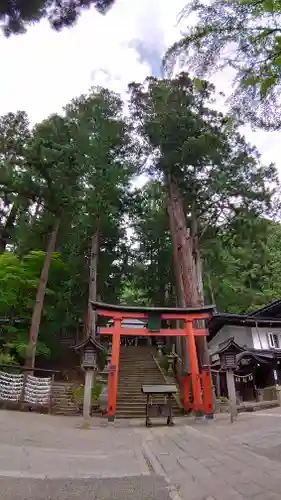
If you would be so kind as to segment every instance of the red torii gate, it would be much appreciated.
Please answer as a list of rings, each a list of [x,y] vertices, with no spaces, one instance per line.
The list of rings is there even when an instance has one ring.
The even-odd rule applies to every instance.
[[[92,302],[92,307],[99,316],[113,319],[113,325],[110,327],[99,327],[100,335],[112,335],[112,353],[108,387],[108,420],[113,422],[115,417],[118,382],[120,347],[120,336],[153,336],[158,337],[167,336],[171,337],[182,336],[186,336],[188,340],[187,344],[190,363],[190,376],[192,384],[193,400],[192,407],[194,411],[203,411],[207,414],[213,414],[211,379],[210,368],[205,366],[201,376],[199,369],[195,339],[195,336],[207,336],[207,329],[199,329],[194,326],[194,321],[206,320],[210,319],[214,310],[214,306],[205,306],[197,308],[173,308],[151,307],[127,306],[115,305],[96,302]],[[148,321],[147,328],[133,328],[132,330],[122,327],[122,319],[143,319]],[[185,323],[185,328],[161,328],[161,320],[179,320]],[[190,409],[188,375],[184,381],[184,410]]]

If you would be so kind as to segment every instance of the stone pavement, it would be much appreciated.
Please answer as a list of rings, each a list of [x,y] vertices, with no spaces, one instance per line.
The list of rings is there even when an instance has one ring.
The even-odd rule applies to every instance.
[[[204,424],[200,423],[182,427],[175,427],[169,431],[163,428],[155,429],[146,438],[148,448],[154,462],[154,470],[160,474],[161,467],[168,477],[173,487],[183,499],[190,500],[247,500],[268,500],[281,498],[281,462],[276,461],[276,454],[273,460],[269,459],[272,442],[263,438],[264,447],[263,454],[257,444],[261,438],[261,432],[265,429],[267,437],[276,435],[276,440],[281,441],[281,433],[279,428],[269,430],[272,420],[266,416],[267,422],[263,429],[251,430],[258,424],[256,415],[249,419],[241,420],[236,428],[227,422],[227,426],[216,423]]]
[[[0,412],[0,478],[1,500],[39,500],[43,499],[68,500],[79,498],[86,500],[169,500],[266,500],[281,499],[281,412],[279,408],[270,411],[239,415],[237,422],[231,425],[226,415],[220,415],[212,422],[196,422],[190,419],[177,419],[175,427],[155,426],[147,430],[141,422],[120,422],[108,427],[104,421],[94,420],[90,430],[81,430],[81,420],[70,417],[54,417],[29,413]]]
[[[127,478],[85,479],[46,479],[42,480],[30,479],[22,479],[0,478],[1,499],[8,500],[79,500],[165,500],[170,500],[169,493],[165,481],[160,477],[152,475],[150,476],[135,476]]]

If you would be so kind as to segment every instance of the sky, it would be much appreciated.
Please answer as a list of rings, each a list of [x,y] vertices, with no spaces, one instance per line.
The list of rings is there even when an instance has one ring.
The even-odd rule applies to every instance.
[[[161,59],[167,48],[181,36],[180,28],[177,24],[177,16],[188,0],[116,0],[116,4],[105,17],[99,14],[93,9],[84,12],[75,26],[57,33],[51,29],[46,21],[31,27],[26,34],[12,37],[7,39],[0,35],[1,70],[0,87],[0,115],[10,111],[26,110],[32,123],[36,123],[54,112],[58,112],[73,98],[87,91],[94,84],[108,87],[125,97],[127,84],[132,81],[142,82],[149,75],[160,76]],[[279,133],[253,132],[246,127],[246,138],[257,146],[265,162],[275,162],[281,174],[281,161],[278,146]],[[230,82],[226,74],[216,82],[220,90],[225,91]]]

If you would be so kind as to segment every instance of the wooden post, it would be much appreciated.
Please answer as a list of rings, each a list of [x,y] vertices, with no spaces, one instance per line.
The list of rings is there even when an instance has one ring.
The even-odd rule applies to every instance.
[[[184,411],[187,412],[191,409],[190,400],[190,373],[189,375],[188,373],[183,375],[183,401]]]
[[[91,406],[92,392],[93,374],[93,370],[91,369],[87,369],[85,373],[84,397],[83,404],[83,416],[85,420],[89,420],[91,413]]]
[[[226,371],[226,377],[228,393],[230,409],[230,421],[232,424],[237,416],[236,393],[235,386],[235,383],[233,369],[227,368]]]
[[[209,367],[205,367],[202,372],[202,376],[203,396],[203,407],[205,415],[208,418],[213,418],[214,409],[213,406],[213,394],[212,387],[211,372]]]
[[[198,362],[195,340],[192,323],[190,320],[185,320],[186,325],[187,337],[188,342],[187,342],[189,350],[189,356],[191,372],[192,387],[193,395],[193,408],[195,412],[199,413],[202,407],[201,388],[200,376]]]
[[[221,393],[220,380],[220,373],[219,371],[215,373],[215,377],[216,391],[216,397],[219,398],[221,397]]]
[[[53,388],[55,375],[53,372],[51,380],[51,384],[49,398],[49,413],[50,415],[52,411],[53,399]]]
[[[23,384],[20,397],[20,401],[23,405],[24,404],[25,398],[25,392],[27,380],[28,373],[26,370],[23,374]]]
[[[110,370],[109,376],[108,393],[108,421],[112,422],[115,418],[118,383],[119,366],[120,344],[121,319],[114,319],[114,324],[112,338],[112,352]]]

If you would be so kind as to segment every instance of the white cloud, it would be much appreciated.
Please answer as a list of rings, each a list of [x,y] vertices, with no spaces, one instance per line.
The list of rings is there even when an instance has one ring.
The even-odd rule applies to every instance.
[[[91,85],[105,85],[125,95],[127,83],[134,80],[141,81],[150,73],[150,67],[148,63],[140,59],[138,52],[131,43],[134,39],[141,41],[154,52],[161,54],[181,35],[176,23],[176,17],[188,0],[116,0],[116,4],[105,18],[92,9],[83,13],[75,27],[55,33],[45,21],[30,28],[26,34],[9,38],[0,37],[1,67],[0,92],[0,114],[21,109],[26,110],[33,122],[39,121],[53,112],[60,111],[64,105],[74,97],[88,90]],[[247,132],[247,136],[257,145],[266,161],[275,161],[281,170],[281,164],[277,150],[279,134],[259,132]],[[221,89],[228,84],[224,78],[220,84]]]
[[[165,49],[174,38],[173,34],[176,15],[185,0],[175,0],[171,9],[170,3],[162,0],[117,0],[116,4],[105,18],[92,9],[83,13],[75,27],[56,33],[49,26],[47,22],[31,27],[25,35],[8,38],[0,37],[1,69],[0,90],[1,94],[0,113],[20,109],[26,110],[33,121],[38,121],[55,111],[59,111],[63,105],[79,94],[87,90],[92,84],[107,85],[123,94],[129,81],[136,80],[142,81],[149,73],[149,65],[139,61],[138,52],[129,45],[130,41],[137,38]]]

